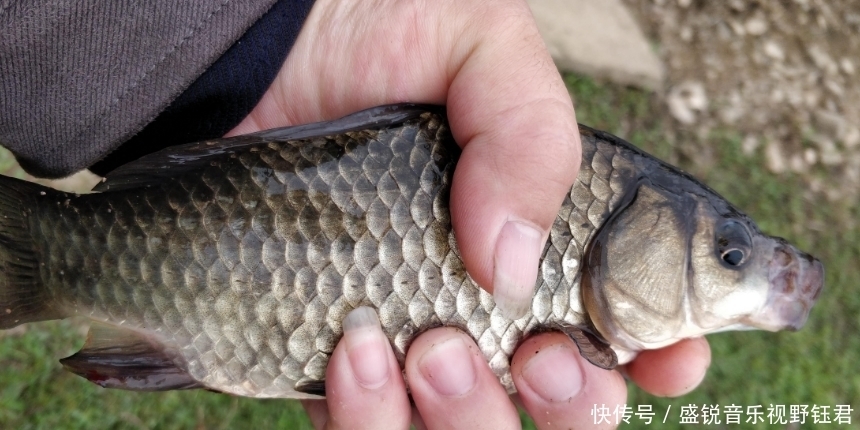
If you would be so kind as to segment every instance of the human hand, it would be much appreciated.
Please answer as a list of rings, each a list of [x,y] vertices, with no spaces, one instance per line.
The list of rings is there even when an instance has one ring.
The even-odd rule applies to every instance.
[[[251,114],[228,135],[336,118],[372,106],[406,101],[447,105],[452,132],[463,151],[455,173],[451,198],[451,218],[463,260],[472,278],[494,295],[497,304],[510,316],[522,315],[531,301],[540,253],[561,203],[579,171],[580,145],[572,103],[564,85],[536,29],[527,5],[521,0],[487,2],[450,0],[431,2],[318,0],[275,82]],[[444,425],[447,419],[484,424],[500,422],[516,427],[520,423],[514,407],[469,338],[460,342],[470,348],[472,359],[439,367],[437,374],[464,375],[472,364],[476,383],[466,394],[449,397],[422,396],[420,364],[429,351],[454,348],[445,340],[466,335],[446,328],[422,334],[410,348],[406,370],[417,408],[430,426]],[[593,403],[624,402],[625,388],[618,374],[599,370],[583,361],[567,338],[549,334],[528,339],[513,358],[514,376],[539,357],[552,357],[554,375],[566,368],[581,371],[581,400],[572,407],[551,406],[534,390],[522,389],[519,396],[526,409],[541,421],[549,415],[555,425],[586,422]],[[376,389],[401,393],[394,397],[374,397],[367,391],[352,391],[345,373],[327,381],[328,406],[337,405],[345,421],[335,419],[335,410],[330,421],[346,427],[374,427],[367,421],[382,416],[387,427],[409,411],[404,386],[397,373]],[[651,375],[652,366],[673,362],[665,358],[649,360],[646,353],[629,368],[632,376]],[[332,372],[342,367],[349,342],[346,334],[328,366]],[[363,346],[352,353],[362,362],[388,355]],[[706,361],[683,360],[684,367],[703,375]],[[524,348],[531,345],[542,353],[523,358]],[[685,355],[670,348],[664,354],[677,361]],[[659,376],[656,385],[670,383],[672,375]],[[382,411],[367,405],[375,400],[385,405]],[[322,406],[318,403],[309,407],[314,417]],[[343,393],[366,393],[357,398]]]
[[[533,418],[539,429],[570,428],[615,428],[614,416],[604,423],[592,414],[595,407],[605,405],[610,412],[626,400],[626,386],[619,372],[599,369],[581,357],[575,345],[565,334],[545,333],[530,337],[520,346],[513,357],[511,371],[518,394],[509,397],[487,364],[473,340],[466,334],[454,328],[433,329],[418,337],[409,349],[404,370],[416,408],[411,408],[398,363],[373,309],[362,307],[350,313],[344,321],[344,337],[331,356],[326,376],[327,400],[303,401],[314,427],[319,429],[360,428],[407,428],[411,422],[418,428],[470,428],[515,429],[521,427],[516,405],[523,407]],[[710,361],[710,351],[703,337],[684,341],[661,350],[645,352],[626,368],[629,377],[647,391],[664,396],[676,396],[688,392],[700,382]]]

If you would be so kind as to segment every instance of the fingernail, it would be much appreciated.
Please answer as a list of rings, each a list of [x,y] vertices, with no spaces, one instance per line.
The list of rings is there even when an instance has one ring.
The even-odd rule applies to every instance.
[[[345,344],[347,355],[355,378],[358,384],[367,389],[375,389],[380,387],[388,381],[389,375],[388,350],[389,346],[388,341],[381,329],[380,323],[376,313],[371,307],[359,307],[347,314],[343,321],[342,325],[344,332],[343,340]]]
[[[537,276],[539,259],[543,248],[542,233],[534,227],[518,221],[508,221],[503,227],[496,242],[494,258],[494,269],[493,294],[495,302],[505,316],[512,319],[516,319],[525,315],[530,308]]]
[[[579,393],[583,387],[584,375],[575,350],[566,345],[555,345],[541,350],[525,364],[522,373],[523,379],[530,388],[543,399],[548,402],[565,402]]]
[[[476,383],[476,374],[471,352],[468,347],[460,337],[454,337],[441,343],[433,345],[420,359],[418,365],[421,373],[435,391],[439,394],[446,397],[455,397],[463,395],[472,390]]]

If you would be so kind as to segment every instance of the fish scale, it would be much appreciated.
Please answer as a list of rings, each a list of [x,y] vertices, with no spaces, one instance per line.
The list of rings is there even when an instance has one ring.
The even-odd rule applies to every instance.
[[[427,116],[412,128],[323,138],[308,142],[272,142],[213,164],[191,176],[141,190],[120,200],[110,193],[71,197],[68,208],[47,197],[39,203],[40,219],[68,218],[66,224],[38,226],[48,256],[73,253],[73,259],[50,257],[43,281],[63,305],[91,318],[138,330],[153,330],[163,343],[185,346],[177,356],[194,378],[211,388],[247,396],[295,396],[295,385],[324,379],[325,364],[341,333],[340,321],[350,308],[369,304],[379,309],[383,329],[395,345],[396,355],[402,364],[411,336],[398,336],[401,332],[416,333],[443,323],[468,330],[505,384],[512,389],[507,360],[522,333],[551,318],[573,324],[582,323],[582,314],[568,312],[570,300],[578,301],[573,278],[566,277],[560,263],[564,249],[548,248],[541,270],[545,275],[536,292],[534,319],[512,331],[491,300],[466,273],[452,236],[447,211],[448,191],[457,150],[439,119]],[[73,271],[70,261],[92,261],[105,254],[118,256],[119,273],[101,272],[101,281],[90,285],[85,277],[57,276],[58,271]],[[67,229],[87,216],[113,246],[78,246],[93,233]],[[553,225],[551,241],[569,242],[572,228],[561,218]],[[262,336],[288,339],[285,349],[278,340],[271,348]],[[126,291],[149,291],[129,300]],[[202,294],[210,300],[193,300],[181,299]],[[205,271],[205,291],[200,288],[201,269]],[[379,187],[368,193],[365,180]],[[305,309],[283,312],[299,303]],[[602,204],[598,219],[609,211]],[[181,323],[189,315],[194,324]]]
[[[591,362],[606,340],[596,337],[595,315],[587,315],[580,283],[601,281],[590,270],[606,270],[584,260],[590,247],[612,246],[611,238],[593,246],[600,231],[646,178],[714,198],[721,209],[724,202],[703,185],[613,137],[583,128],[581,169],[553,224],[542,256],[532,305],[525,315],[514,320],[497,308],[491,295],[480,288],[466,272],[451,226],[448,204],[451,181],[459,153],[442,114],[398,106],[380,108],[332,122],[169,149],[123,168],[96,193],[78,196],[51,190],[27,191],[38,186],[12,182],[31,203],[25,212],[12,214],[29,228],[30,237],[5,240],[13,244],[34,240],[35,258],[22,251],[0,251],[0,264],[17,276],[30,260],[39,262],[35,281],[46,308],[31,310],[36,299],[21,298],[0,289],[0,303],[10,307],[0,318],[0,328],[38,319],[83,315],[97,322],[83,351],[63,362],[72,370],[104,385],[135,389],[155,389],[201,387],[252,397],[312,397],[321,393],[327,362],[342,334],[341,320],[358,306],[373,306],[402,366],[411,340],[423,330],[444,325],[459,327],[471,335],[505,388],[515,392],[508,361],[522,338],[537,330],[560,329],[571,335]],[[122,373],[136,353],[148,360],[139,378]],[[8,211],[10,192],[0,185],[0,211]]]

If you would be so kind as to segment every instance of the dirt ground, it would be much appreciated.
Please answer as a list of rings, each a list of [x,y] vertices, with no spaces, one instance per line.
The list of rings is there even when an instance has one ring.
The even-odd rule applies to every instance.
[[[860,193],[860,36],[860,0],[733,0],[723,1],[687,0],[625,0],[666,65],[669,84],[664,94],[671,116],[701,140],[716,129],[732,128],[743,136],[743,151],[748,154],[763,150],[769,169],[775,173],[794,172],[804,177],[811,193],[829,200],[856,198]],[[707,147],[690,152],[695,162],[708,163]]]

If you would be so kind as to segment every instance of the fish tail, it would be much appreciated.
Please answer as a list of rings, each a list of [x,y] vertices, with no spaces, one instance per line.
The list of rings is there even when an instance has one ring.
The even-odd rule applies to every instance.
[[[7,329],[28,322],[62,318],[60,314],[51,308],[47,290],[42,284],[39,269],[38,251],[31,230],[31,218],[36,197],[42,193],[55,192],[40,185],[0,175],[0,329]]]

